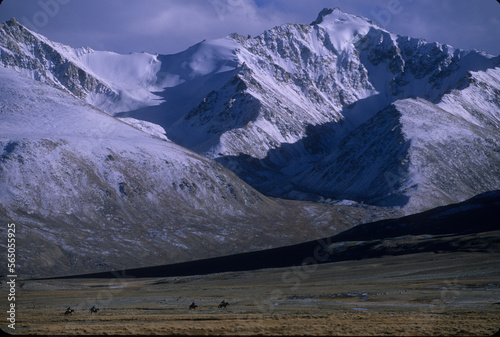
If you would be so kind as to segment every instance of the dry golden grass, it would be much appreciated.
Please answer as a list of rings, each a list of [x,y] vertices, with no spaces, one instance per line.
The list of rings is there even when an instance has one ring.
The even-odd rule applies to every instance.
[[[438,254],[427,253],[413,255],[300,267],[217,274],[202,276],[143,279],[92,279],[25,281],[18,291],[18,312],[16,333],[52,335],[83,335],[102,334],[125,335],[350,335],[452,335],[456,336],[491,335],[500,328],[500,254],[483,253]],[[231,304],[225,309],[218,309],[217,305],[223,298]],[[77,311],[72,316],[65,316],[64,311],[69,305]],[[101,310],[92,316],[87,310],[95,304]],[[187,308],[193,300],[200,306],[191,311]]]
[[[49,335],[86,335],[90,334],[137,335],[238,335],[378,335],[388,335],[411,336],[419,335],[440,336],[485,336],[493,334],[499,325],[498,314],[491,313],[467,312],[442,313],[420,312],[355,313],[347,311],[338,311],[334,313],[320,315],[298,314],[199,314],[163,314],[159,311],[153,314],[139,315],[112,310],[112,313],[91,318],[83,318],[74,316],[65,318],[43,315],[30,317],[29,329],[23,329],[25,333]]]

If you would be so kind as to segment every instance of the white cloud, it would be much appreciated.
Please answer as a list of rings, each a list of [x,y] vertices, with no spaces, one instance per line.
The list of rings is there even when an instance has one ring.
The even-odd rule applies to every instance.
[[[253,36],[261,33],[265,30],[284,23],[309,23],[314,20],[321,9],[325,7],[337,7],[346,12],[364,16],[375,21],[374,11],[388,10],[391,4],[399,4],[403,9],[400,13],[392,14],[386,28],[399,34],[425,38],[430,41],[437,41],[451,44],[459,48],[476,48],[500,54],[500,41],[499,28],[500,6],[493,0],[472,2],[467,0],[323,0],[137,0],[69,0],[65,5],[61,5],[57,15],[51,17],[47,25],[37,31],[56,41],[76,46],[87,45],[96,49],[113,50],[122,53],[133,51],[143,51],[165,53],[179,52],[204,39],[214,39],[235,32],[244,35],[249,34]],[[0,20],[4,21],[14,16],[31,18],[43,9],[38,3],[61,0],[5,0],[0,7]]]
[[[266,29],[284,22],[279,13],[268,11],[258,7],[253,0],[213,0],[209,1],[189,0],[150,0],[146,1],[120,0],[120,6],[113,7],[110,2],[103,1],[99,3],[93,3],[97,0],[88,0],[87,5],[93,7],[93,13],[108,13],[104,15],[86,15],[93,18],[93,24],[87,25],[84,30],[71,24],[75,18],[67,18],[66,29],[58,33],[51,31],[52,36],[64,37],[79,36],[78,40],[91,47],[108,45],[110,49],[120,52],[139,51],[145,50],[150,52],[171,53],[180,51],[204,39],[212,39],[222,37],[234,32],[253,35],[262,33]],[[85,15],[84,10],[79,10],[79,16]],[[77,32],[85,32],[87,39]]]
[[[280,20],[279,15],[267,13],[262,9],[257,7],[252,0],[222,0],[200,1],[182,1],[170,1],[154,10],[146,19],[133,19],[125,24],[126,33],[147,39],[156,38],[162,38],[166,41],[174,41],[178,46],[183,45],[179,50],[205,39],[211,39],[225,36],[233,32],[237,32],[241,34],[257,34],[268,28],[273,27]]]

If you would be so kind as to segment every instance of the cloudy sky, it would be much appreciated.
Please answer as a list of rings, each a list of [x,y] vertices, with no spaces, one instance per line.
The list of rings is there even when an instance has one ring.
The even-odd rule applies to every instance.
[[[146,51],[152,53],[176,53],[202,40],[222,37],[234,32],[244,35],[257,35],[270,28],[286,23],[311,23],[323,7],[339,7],[342,11],[367,17],[387,29],[396,33],[450,44],[458,48],[483,50],[496,55],[500,55],[500,4],[495,0],[4,0],[0,7],[0,22],[5,21],[13,17],[29,28],[54,40],[77,47],[88,46],[98,50],[110,50],[121,53]]]

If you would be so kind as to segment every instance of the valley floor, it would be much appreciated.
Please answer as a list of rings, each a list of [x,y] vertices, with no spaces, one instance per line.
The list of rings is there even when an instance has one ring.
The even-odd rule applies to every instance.
[[[500,253],[461,252],[457,253],[425,253],[285,268],[215,274],[200,276],[157,278],[129,278],[118,273],[115,279],[90,279],[23,281],[18,288],[16,334],[67,335],[105,334],[132,335],[321,335],[452,335],[456,336],[491,335],[500,329]],[[88,309],[94,305],[101,310],[96,314],[90,314]],[[216,307],[223,300],[230,303],[224,310]],[[64,312],[69,305],[76,312],[66,317]],[[194,310],[187,309],[193,300],[199,307]]]

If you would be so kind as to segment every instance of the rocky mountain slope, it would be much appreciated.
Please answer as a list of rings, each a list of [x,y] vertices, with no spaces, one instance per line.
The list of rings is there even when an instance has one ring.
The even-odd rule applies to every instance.
[[[366,207],[332,206],[271,199],[260,194],[218,163],[161,138],[142,131],[104,113],[65,92],[29,78],[13,70],[0,67],[0,220],[4,223],[16,223],[17,259],[19,273],[24,277],[68,274],[183,261],[280,246],[344,230],[356,224],[391,215],[384,210]]]
[[[120,272],[131,277],[164,277],[211,274],[272,268],[294,267],[303,269],[295,274],[300,277],[302,272],[317,269],[317,264],[344,261],[348,261],[422,253],[432,253],[436,254],[465,252],[483,254],[486,261],[490,255],[499,252],[500,242],[500,225],[495,217],[500,209],[500,191],[491,191],[457,204],[453,204],[437,208],[424,212],[396,219],[383,220],[360,225],[333,236],[289,246],[221,257],[181,263],[126,270]],[[83,275],[67,275],[61,278],[113,278],[113,272],[103,272]]]
[[[347,199],[377,205],[401,207],[409,213],[463,200],[479,193],[499,188],[499,137],[500,105],[499,58],[482,52],[456,49],[450,46],[395,34],[382,29],[368,19],[344,13],[337,9],[324,9],[312,24],[288,24],[270,29],[255,37],[234,34],[224,38],[202,42],[176,55],[129,54],[122,55],[60,45],[27,30],[14,21],[3,24],[0,33],[1,63],[34,78],[64,89],[90,104],[116,116],[158,124],[170,140],[220,162],[252,186],[267,195],[283,198],[309,200]]]

